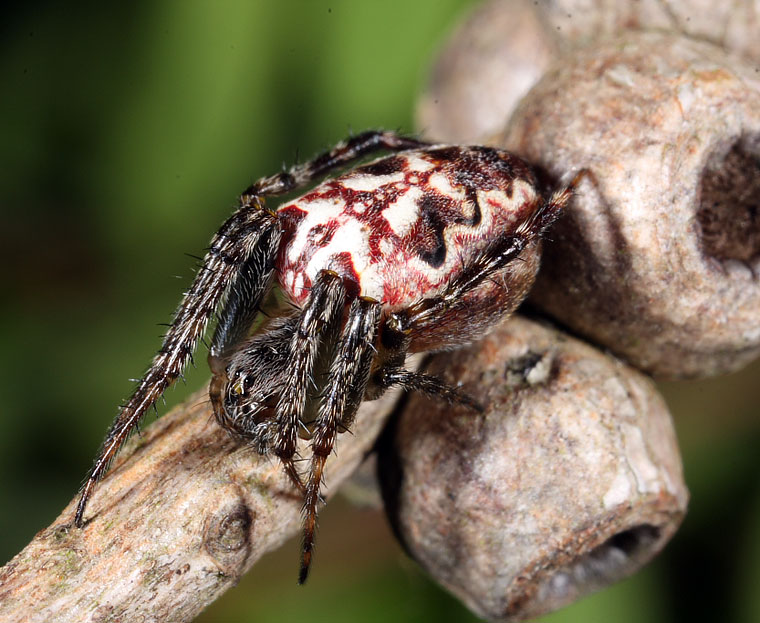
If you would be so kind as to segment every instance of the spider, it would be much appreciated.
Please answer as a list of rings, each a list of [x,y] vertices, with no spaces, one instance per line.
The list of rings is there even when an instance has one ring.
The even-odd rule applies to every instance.
[[[219,314],[207,357],[212,374],[209,393],[216,420],[224,429],[248,442],[261,454],[274,453],[303,497],[303,539],[299,583],[306,581],[311,562],[324,466],[339,433],[349,429],[361,401],[376,398],[395,385],[480,409],[471,398],[437,378],[403,368],[407,353],[450,349],[471,341],[514,310],[527,294],[537,270],[541,238],[569,201],[579,177],[544,200],[529,166],[512,154],[494,148],[436,145],[384,131],[369,131],[353,137],[307,163],[256,182],[241,194],[237,210],[217,231],[193,283],[182,300],[157,356],[112,424],[83,487],[75,516],[75,525],[82,527],[86,506],[100,477],[141,418],[183,371],[214,313]],[[322,182],[305,195],[272,209],[265,206],[265,197],[289,193],[379,151],[394,153]],[[291,312],[262,320],[261,309],[275,281],[291,304]],[[296,468],[298,437],[310,439],[311,458],[305,475]]]

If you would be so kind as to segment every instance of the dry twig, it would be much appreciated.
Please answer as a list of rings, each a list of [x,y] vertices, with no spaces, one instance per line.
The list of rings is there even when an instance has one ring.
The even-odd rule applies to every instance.
[[[277,547],[300,530],[301,497],[293,491],[277,460],[259,456],[233,439],[214,422],[204,390],[144,430],[143,436],[134,438],[99,487],[88,509],[88,524],[81,530],[72,527],[75,498],[51,525],[37,534],[28,546],[0,570],[0,622],[26,622],[161,621],[165,623],[189,621],[231,586],[265,553]],[[327,468],[328,493],[333,494],[364,457],[381,428],[398,394],[391,392],[378,401],[363,404],[351,434],[342,435]]]

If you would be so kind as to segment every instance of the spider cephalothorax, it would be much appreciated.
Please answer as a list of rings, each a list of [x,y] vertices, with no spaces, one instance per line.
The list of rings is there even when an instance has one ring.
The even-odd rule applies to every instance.
[[[274,453],[304,497],[304,539],[300,581],[305,581],[310,564],[323,468],[339,432],[349,429],[361,400],[375,398],[394,385],[478,407],[465,395],[435,378],[403,369],[406,353],[452,348],[474,339],[522,302],[537,271],[541,236],[563,210],[578,179],[546,200],[539,193],[531,169],[517,157],[493,148],[432,145],[386,132],[368,132],[352,138],[306,164],[255,183],[241,195],[240,206],[215,235],[195,281],[181,303],[159,354],[112,426],[85,485],[75,518],[81,526],[87,501],[108,464],[142,416],[181,373],[212,315],[221,307],[209,354],[212,376],[210,396],[218,423],[251,443],[259,453]],[[379,150],[398,152],[323,182],[301,197],[273,209],[264,206],[265,196],[284,194]],[[291,312],[259,324],[256,317],[274,280],[293,307]],[[305,480],[295,463],[299,435],[310,439],[311,457]]]

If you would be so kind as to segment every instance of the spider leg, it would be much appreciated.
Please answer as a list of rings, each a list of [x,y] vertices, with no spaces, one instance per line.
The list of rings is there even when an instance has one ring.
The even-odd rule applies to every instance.
[[[393,313],[388,316],[381,330],[380,341],[387,354],[384,361],[379,368],[372,374],[370,387],[367,392],[367,399],[375,399],[391,387],[399,386],[408,391],[420,391],[432,397],[440,398],[450,403],[461,404],[478,412],[482,412],[484,407],[468,395],[438,378],[433,376],[408,370],[403,368],[411,340],[412,329],[405,327],[402,320],[397,313]]]
[[[373,375],[373,381],[385,390],[395,386],[399,386],[408,391],[419,391],[434,397],[440,398],[451,404],[460,404],[478,412],[483,412],[483,407],[467,394],[448,384],[437,377],[400,368],[385,367]]]
[[[141,418],[182,372],[216,308],[241,268],[253,254],[258,252],[265,256],[278,245],[280,234],[275,215],[264,209],[260,197],[250,197],[243,201],[239,210],[225,222],[215,236],[192,285],[185,295],[166,334],[162,347],[130,398],[120,411],[107,435],[84,485],[75,515],[75,524],[81,528],[86,506],[96,484],[106,471],[111,461]],[[271,267],[263,278],[268,280]]]
[[[339,426],[348,427],[353,420],[368,384],[371,364],[375,354],[374,343],[380,319],[381,305],[376,301],[363,296],[352,301],[344,329],[331,364],[323,402],[316,420],[312,442],[312,455],[304,502],[304,529],[301,566],[298,583],[303,584],[307,578],[312,557],[320,488],[325,463],[334,446]]]
[[[276,410],[277,431],[273,446],[274,452],[281,461],[290,478],[301,492],[305,492],[305,487],[294,464],[294,457],[296,453],[298,433],[303,420],[309,386],[314,381],[313,373],[320,342],[325,341],[331,346],[341,320],[344,304],[345,290],[342,279],[336,272],[322,270],[318,275],[298,320],[297,326],[289,345],[289,359],[285,381]]]
[[[253,249],[248,258],[242,265],[237,276],[229,289],[224,306],[218,315],[218,319],[209,349],[209,365],[215,374],[220,373],[225,362],[236,348],[247,336],[253,322],[259,311],[259,305],[269,289],[280,238],[279,232],[260,241]]]
[[[465,294],[475,289],[516,258],[537,234],[529,230],[522,231],[518,230],[515,234],[498,239],[470,262],[456,275],[442,292],[435,296],[421,299],[407,308],[393,314],[402,328],[415,334],[421,334],[427,331],[430,326],[435,325],[442,314],[461,300]]]
[[[405,137],[393,132],[375,130],[364,132],[337,144],[332,150],[325,152],[305,164],[293,166],[288,170],[275,175],[258,180],[243,193],[243,197],[252,196],[285,194],[321,177],[335,169],[347,166],[355,161],[380,150],[393,151],[401,151],[430,146],[427,142]]]

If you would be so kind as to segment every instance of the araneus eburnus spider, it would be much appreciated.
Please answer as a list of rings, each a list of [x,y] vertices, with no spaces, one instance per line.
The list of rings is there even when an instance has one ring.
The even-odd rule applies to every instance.
[[[388,132],[369,131],[337,145],[334,149],[285,172],[259,180],[242,193],[238,208],[216,233],[194,281],[182,300],[157,356],[112,425],[83,488],[74,521],[81,527],[87,502],[116,453],[150,407],[182,373],[213,314],[220,312],[208,355],[211,371],[210,398],[219,425],[250,442],[259,453],[274,453],[304,498],[304,534],[299,583],[306,579],[311,561],[323,468],[339,432],[349,429],[361,401],[376,398],[392,386],[421,391],[478,409],[469,397],[434,377],[404,369],[406,353],[449,349],[469,342],[512,311],[526,295],[537,270],[541,237],[568,203],[579,177],[545,201],[530,168],[516,156],[494,148],[434,145]],[[265,206],[265,197],[285,194],[380,150],[397,152],[323,182],[299,198],[272,209]],[[262,323],[250,334],[274,280],[296,310]],[[296,465],[298,435],[311,439],[311,457],[305,483]]]

